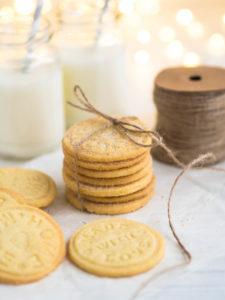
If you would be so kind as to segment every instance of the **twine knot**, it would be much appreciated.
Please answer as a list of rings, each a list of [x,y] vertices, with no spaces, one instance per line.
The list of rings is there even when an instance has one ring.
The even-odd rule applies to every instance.
[[[116,118],[112,118],[112,124],[115,126],[119,124],[119,122]]]
[[[177,159],[172,150],[169,149],[163,141],[162,137],[156,132],[151,130],[147,130],[136,124],[129,122],[125,121],[121,118],[113,117],[107,114],[102,112],[95,107],[88,99],[83,91],[79,85],[75,85],[74,89],[74,93],[79,104],[76,104],[70,101],[69,100],[68,104],[74,107],[83,111],[89,112],[98,116],[100,116],[109,121],[119,132],[125,136],[132,142],[137,145],[141,147],[145,147],[151,149],[157,146],[159,146],[163,148],[174,162],[178,166],[183,168],[184,164],[179,160]],[[144,134],[148,134],[151,138],[152,142],[148,143],[149,144],[138,142],[135,138],[135,133]]]

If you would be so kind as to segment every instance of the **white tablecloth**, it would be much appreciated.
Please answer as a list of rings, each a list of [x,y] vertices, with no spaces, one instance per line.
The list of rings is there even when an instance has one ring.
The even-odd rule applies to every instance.
[[[144,282],[148,281],[142,292],[136,295],[136,299],[175,299],[181,299],[181,294],[176,297],[168,292],[171,287],[179,286],[179,280],[184,290],[186,285],[186,293],[189,292],[190,298],[187,293],[182,299],[194,299],[192,290],[187,286],[187,280],[193,280],[192,275],[202,271],[208,265],[213,269],[214,261],[220,259],[224,265],[218,272],[217,277],[219,281],[219,274],[224,275],[225,265],[225,184],[225,173],[208,170],[192,170],[177,186],[173,202],[173,217],[176,228],[182,240],[194,256],[191,265],[185,266],[183,257],[172,236],[168,226],[166,211],[169,190],[174,179],[180,170],[154,161],[154,168],[157,179],[157,185],[156,194],[147,206],[133,213],[127,214],[122,217],[133,219],[147,224],[162,232],[166,239],[166,254],[164,260],[153,270],[146,273],[129,278],[116,279],[100,278],[81,271],[66,259],[56,271],[46,278],[36,283],[20,286],[0,285],[0,300],[59,300],[64,299],[68,300],[111,299],[124,300],[133,298],[137,291]],[[57,183],[59,195],[55,202],[47,210],[61,224],[67,241],[73,232],[84,223],[105,216],[99,216],[77,211],[64,200],[64,187],[61,173],[62,167],[62,154],[60,150],[25,163],[1,160],[1,166],[16,165],[41,170],[52,176]],[[224,299],[225,290],[217,290],[217,297],[213,299]],[[210,294],[206,293],[203,298],[209,299]]]

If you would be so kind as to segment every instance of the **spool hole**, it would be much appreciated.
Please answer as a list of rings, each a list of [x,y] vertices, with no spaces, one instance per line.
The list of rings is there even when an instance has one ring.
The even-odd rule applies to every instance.
[[[202,80],[202,77],[199,75],[192,75],[188,78],[192,81],[198,81]]]

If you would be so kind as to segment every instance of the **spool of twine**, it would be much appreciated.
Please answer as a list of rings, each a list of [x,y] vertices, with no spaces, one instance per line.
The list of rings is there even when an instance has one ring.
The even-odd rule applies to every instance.
[[[173,152],[179,160],[185,164],[190,162],[200,154],[208,152],[212,152],[215,157],[215,163],[225,159],[225,69],[212,67],[203,67],[187,68],[181,67],[179,68],[172,68],[166,69],[159,73],[155,80],[154,99],[158,113],[156,131],[163,137],[164,141]],[[158,147],[152,150],[152,152],[155,158],[163,162],[175,164],[162,148]],[[210,160],[208,164],[213,163]]]

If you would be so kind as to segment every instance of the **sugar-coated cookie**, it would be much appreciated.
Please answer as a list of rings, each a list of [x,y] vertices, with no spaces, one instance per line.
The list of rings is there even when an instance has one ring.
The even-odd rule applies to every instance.
[[[150,150],[145,147],[141,147],[130,140],[118,127],[114,126],[107,120],[101,117],[95,117],[97,118],[88,119],[72,126],[66,133],[63,140],[63,149],[72,156],[77,145],[79,148],[78,154],[78,159],[93,162],[112,162],[131,159],[135,158],[140,155],[148,152]],[[147,145],[151,142],[151,137],[147,134],[141,134],[136,132],[132,134],[132,138],[138,142]],[[145,125],[136,117],[124,117],[120,120],[139,126],[144,129],[147,129]]]

